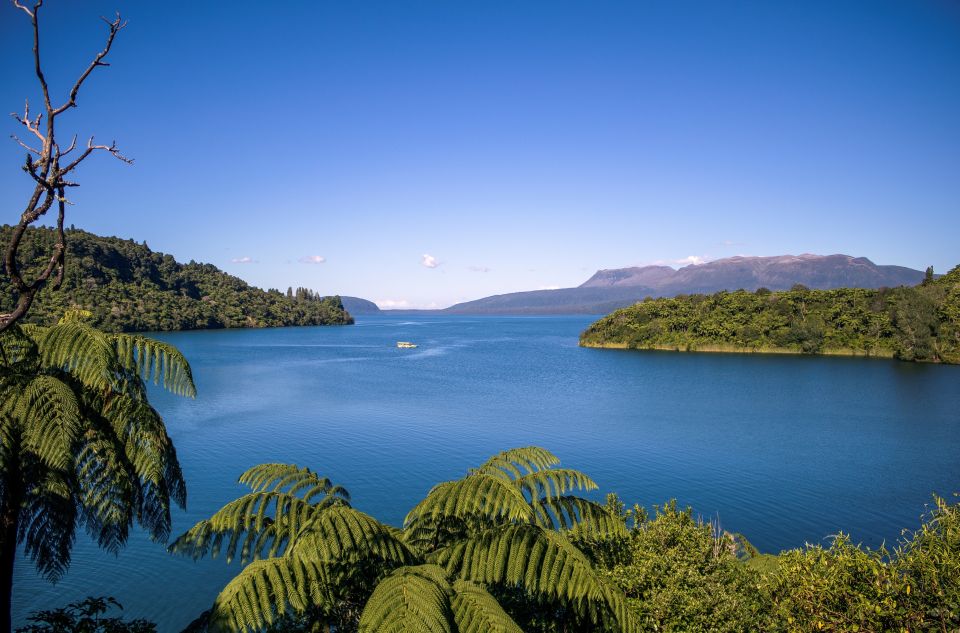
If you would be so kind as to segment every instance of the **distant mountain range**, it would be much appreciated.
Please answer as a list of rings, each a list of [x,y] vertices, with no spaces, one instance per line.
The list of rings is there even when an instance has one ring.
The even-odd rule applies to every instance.
[[[812,289],[828,289],[844,287],[875,288],[917,284],[924,278],[924,272],[900,266],[878,265],[866,258],[838,254],[826,256],[803,254],[766,257],[733,257],[675,269],[668,266],[650,266],[600,270],[579,287],[503,294],[454,305],[439,312],[457,314],[565,314],[576,313],[599,314],[630,305],[646,297],[669,297],[683,294],[712,293],[724,290],[756,290],[763,287],[772,290],[786,290],[799,283]]]

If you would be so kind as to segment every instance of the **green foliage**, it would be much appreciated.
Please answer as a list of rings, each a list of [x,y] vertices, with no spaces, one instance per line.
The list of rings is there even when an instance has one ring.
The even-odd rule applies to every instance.
[[[918,531],[909,534],[897,551],[895,568],[901,575],[901,590],[899,598],[915,625],[911,630],[960,630],[960,505],[947,503],[945,499],[934,497],[935,505]]]
[[[675,501],[654,509],[654,519],[635,522],[627,538],[611,542],[615,556],[595,542],[585,546],[609,579],[625,592],[629,605],[646,629],[660,631],[756,631],[779,632],[820,631],[960,631],[960,506],[935,497],[935,504],[918,531],[907,534],[895,550],[869,550],[854,544],[844,533],[833,538],[828,546],[813,545],[775,555],[760,554],[740,536],[722,532],[717,525],[695,520],[690,509],[678,510]],[[622,503],[614,497],[608,507],[613,515],[628,519]]]
[[[617,561],[606,561],[606,576],[625,592],[630,606],[648,631],[743,631],[756,629],[762,606],[757,597],[758,574],[744,565],[738,557],[740,550],[736,537],[722,531],[714,524],[706,524],[693,518],[691,509],[679,510],[674,500],[654,509],[654,519],[646,519],[646,513],[632,513],[640,518],[630,531],[629,538],[619,544],[622,554]]]
[[[905,622],[894,598],[901,580],[894,567],[885,563],[888,554],[885,550],[869,551],[852,544],[848,536],[841,533],[833,539],[829,547],[813,546],[781,554],[777,573],[771,576],[764,589],[771,603],[771,628],[775,630],[812,630],[873,631],[899,630]]]
[[[754,293],[744,291],[650,299],[614,312],[591,325],[581,336],[581,345],[692,351],[781,351],[810,354],[833,353],[896,357],[904,360],[960,363],[960,271],[959,267],[939,279],[930,279],[914,288],[810,290],[801,286],[782,292],[772,292],[761,289]]]
[[[323,297],[303,287],[286,295],[276,290],[261,290],[208,264],[179,264],[172,256],[151,251],[146,245],[111,237],[102,237],[71,228],[67,233],[67,244],[65,278],[60,291],[39,293],[27,318],[30,323],[53,325],[63,313],[78,308],[89,312],[91,324],[105,331],[158,331],[220,328],[350,324],[354,320],[344,309],[339,297]],[[50,229],[30,228],[19,251],[21,267],[28,273],[45,265],[55,234]],[[0,292],[0,311],[11,310],[16,301],[15,292]],[[0,244],[9,242],[10,227],[0,228]],[[0,285],[8,287],[8,278],[0,272]]]
[[[64,607],[32,613],[27,619],[29,624],[17,629],[17,633],[156,633],[156,624],[143,619],[125,621],[119,617],[101,617],[112,607],[123,609],[117,601],[109,597],[89,597],[84,600],[72,603]]]
[[[173,444],[160,417],[147,400],[146,382],[152,380],[172,392],[191,397],[196,392],[187,360],[172,346],[140,336],[103,333],[74,318],[65,318],[64,322],[50,327],[18,325],[0,334],[0,434],[3,440],[0,452],[0,507],[5,523],[16,527],[13,532],[42,575],[56,581],[67,569],[77,526],[83,526],[102,548],[115,553],[123,546],[134,522],[142,526],[156,540],[165,540],[169,533],[171,501],[182,507],[186,501],[186,490]]]
[[[571,539],[576,534],[605,539],[627,534],[622,522],[599,505],[570,493],[597,487],[583,472],[559,468],[557,458],[544,449],[529,447],[499,453],[458,481],[440,483],[408,514],[403,531],[387,526],[350,507],[347,492],[306,469],[284,464],[265,464],[249,470],[240,477],[252,490],[178,538],[170,550],[195,557],[224,555],[228,560],[238,555],[247,567],[219,594],[209,617],[210,626],[217,630],[301,629],[310,621],[342,631],[396,631],[417,630],[458,632],[519,631],[518,618],[543,630],[556,630],[560,621],[567,630],[605,629],[631,631],[638,628],[622,594],[603,579]]]
[[[894,551],[864,549],[851,543],[848,536],[841,534],[834,538],[829,547],[814,546],[781,554],[777,572],[767,576],[763,589],[770,603],[770,631],[814,630],[839,631],[960,631],[960,506],[947,504],[943,498],[934,497],[935,505],[917,532],[909,533]]]

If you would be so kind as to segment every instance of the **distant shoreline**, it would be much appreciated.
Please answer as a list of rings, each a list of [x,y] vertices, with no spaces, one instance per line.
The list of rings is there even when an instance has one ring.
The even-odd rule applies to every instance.
[[[848,348],[837,348],[821,350],[815,353],[804,352],[797,349],[781,347],[753,347],[718,344],[713,344],[697,346],[693,345],[683,347],[675,345],[633,345],[625,343],[615,342],[602,343],[581,341],[579,345],[584,348],[603,349],[614,349],[648,351],[661,351],[703,353],[760,354],[778,355],[831,356],[861,357],[891,359],[895,357],[893,351],[887,350],[860,350]]]

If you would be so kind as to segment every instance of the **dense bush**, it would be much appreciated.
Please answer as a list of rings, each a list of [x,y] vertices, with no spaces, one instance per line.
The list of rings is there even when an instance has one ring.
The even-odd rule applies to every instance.
[[[631,607],[650,631],[758,631],[781,632],[810,631],[960,631],[960,506],[935,497],[935,505],[916,532],[908,532],[895,550],[870,550],[854,544],[844,533],[834,537],[828,546],[811,545],[774,556],[760,555],[741,537],[720,531],[717,526],[695,519],[690,509],[678,510],[674,501],[655,508],[652,520],[643,513],[624,512],[616,499],[607,505],[624,519],[639,516],[626,540],[594,541],[584,548],[627,595]]]
[[[720,531],[717,525],[701,522],[694,518],[691,509],[678,509],[675,500],[660,506],[655,506],[652,519],[634,509],[629,516],[637,517],[628,539],[620,544],[618,560],[611,560],[608,552],[605,556],[607,578],[622,589],[647,630],[666,631],[744,631],[754,628],[762,611],[762,604],[757,589],[761,574],[744,564],[737,556],[742,549],[736,536]]]
[[[353,319],[344,309],[339,297],[324,297],[302,288],[295,291],[261,290],[208,264],[176,262],[172,256],[151,251],[147,245],[112,237],[102,237],[78,230],[68,230],[66,266],[63,287],[57,292],[44,291],[38,294],[26,321],[50,326],[66,311],[79,308],[93,313],[92,324],[105,331],[158,331],[219,328],[344,324],[352,323]],[[49,252],[55,234],[49,229],[30,229],[20,247],[20,264],[28,270],[41,267]],[[10,289],[0,294],[0,312],[12,309],[17,295]],[[0,227],[0,244],[9,241],[10,227]],[[0,274],[0,285],[6,289],[9,285],[6,275]]]

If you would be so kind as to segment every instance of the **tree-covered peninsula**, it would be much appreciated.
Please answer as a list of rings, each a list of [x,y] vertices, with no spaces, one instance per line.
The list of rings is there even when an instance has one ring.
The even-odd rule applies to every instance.
[[[701,351],[825,354],[890,357],[911,361],[960,363],[960,270],[960,265],[936,280],[930,270],[922,283],[913,287],[870,289],[848,288],[829,290],[812,290],[799,285],[788,291],[772,292],[762,288],[756,291],[719,292],[711,295],[683,295],[672,298],[647,299],[630,307],[618,310],[592,324],[580,337],[580,345],[588,347]]]
[[[67,229],[65,233],[67,261],[62,286],[58,292],[42,292],[37,295],[26,321],[44,325],[54,324],[67,310],[82,309],[92,313],[91,325],[106,331],[164,331],[189,329],[351,324],[353,320],[338,297],[325,297],[303,288],[283,292],[273,289],[265,291],[222,271],[213,265],[193,262],[181,265],[170,255],[152,251],[147,245],[114,237],[102,237],[81,230]],[[46,263],[57,234],[52,229],[30,228],[25,235],[19,251],[20,266],[26,270],[41,269]],[[17,293],[9,290],[0,294],[0,312],[13,310]],[[8,243],[12,228],[3,225],[0,229],[0,243]],[[0,273],[0,282],[6,289],[11,286],[4,271]]]

